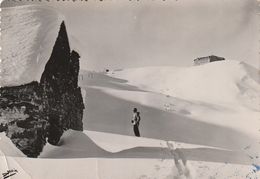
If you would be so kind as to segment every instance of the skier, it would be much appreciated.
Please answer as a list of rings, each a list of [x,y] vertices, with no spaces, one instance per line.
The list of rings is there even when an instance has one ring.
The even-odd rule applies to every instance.
[[[137,111],[137,108],[134,108],[133,111],[134,115],[133,113],[133,118],[131,122],[132,122],[134,132],[135,136],[140,137],[139,126],[140,120],[141,120],[140,116],[140,112]]]

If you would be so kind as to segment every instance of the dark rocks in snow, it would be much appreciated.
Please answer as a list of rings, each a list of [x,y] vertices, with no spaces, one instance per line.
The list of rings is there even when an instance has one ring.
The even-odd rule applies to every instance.
[[[1,106],[0,111],[1,112],[0,121],[2,125],[6,126],[5,133],[19,149],[25,154],[29,157],[37,157],[40,153],[42,149],[46,142],[45,138],[47,133],[48,122],[43,112],[43,109],[40,86],[38,82],[31,82],[31,83],[24,85],[12,87],[8,87],[0,88],[1,97],[0,98],[0,102]]]
[[[52,145],[57,145],[63,132],[68,129],[83,130],[83,126],[82,119],[84,106],[80,88],[78,85],[79,61],[80,56],[76,51],[70,51],[68,38],[64,22],[62,22],[59,33],[54,46],[51,56],[46,65],[43,73],[41,77],[40,83],[36,82],[32,82],[28,84],[17,86],[0,88],[0,132],[5,131],[7,135],[18,148],[29,157],[37,157],[46,143],[46,138]]]

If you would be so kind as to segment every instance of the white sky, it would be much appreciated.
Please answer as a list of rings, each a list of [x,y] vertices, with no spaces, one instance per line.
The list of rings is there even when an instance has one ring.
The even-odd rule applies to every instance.
[[[95,0],[89,0],[86,2],[57,2],[39,3],[43,5],[47,4],[58,9],[65,17],[65,22],[69,32],[73,37],[70,39],[75,45],[81,56],[81,63],[84,68],[99,70],[106,68],[123,68],[143,66],[158,65],[190,66],[195,58],[214,54],[228,59],[244,61],[258,68],[259,68],[259,56],[258,58],[259,47],[258,43],[259,37],[258,32],[259,28],[257,13],[258,9],[256,1],[252,0],[165,0],[146,0],[138,1],[134,0],[130,1],[126,0],[103,0],[102,2]],[[6,2],[4,6],[22,4],[18,2]]]

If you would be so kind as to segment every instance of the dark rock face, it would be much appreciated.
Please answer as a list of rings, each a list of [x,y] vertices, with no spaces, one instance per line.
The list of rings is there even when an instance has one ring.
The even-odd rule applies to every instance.
[[[84,107],[80,89],[78,86],[79,60],[79,54],[74,51],[70,52],[69,44],[65,26],[63,21],[61,26],[59,34],[54,46],[51,56],[45,67],[45,69],[41,77],[40,84],[43,90],[43,97],[45,104],[49,108],[44,108],[46,114],[49,118],[50,128],[48,136],[48,142],[52,144],[57,144],[64,130],[71,128],[77,130],[83,130],[83,125],[82,121],[83,111],[82,113]]]
[[[50,58],[46,65],[40,81],[40,83],[36,82],[32,82],[21,86],[7,87],[0,88],[0,132],[5,130],[7,135],[18,148],[29,157],[37,157],[46,143],[46,138],[50,144],[57,145],[60,138],[64,131],[68,129],[83,130],[83,125],[82,121],[84,105],[83,102],[80,87],[78,87],[79,59],[80,57],[78,53],[70,50],[65,24],[62,22],[59,33]]]

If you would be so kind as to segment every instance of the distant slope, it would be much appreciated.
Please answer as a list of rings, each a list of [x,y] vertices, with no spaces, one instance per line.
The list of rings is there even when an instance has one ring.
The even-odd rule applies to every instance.
[[[260,83],[256,79],[260,78],[259,74],[256,69],[250,68],[246,65],[237,61],[227,60],[226,61],[216,62],[198,66],[179,68],[181,67],[173,67],[169,66],[165,67],[150,67],[127,69],[120,71],[113,71],[110,76],[122,79],[127,80],[129,84],[137,86],[141,89],[143,89],[160,93],[187,100],[198,101],[222,105],[240,105],[238,106],[244,105],[254,110],[260,111]]]
[[[1,40],[2,52],[1,57],[2,61],[1,66],[1,74],[0,86],[10,86],[27,83],[34,80],[38,80],[43,70],[44,65],[49,58],[56,38],[58,34],[59,27],[63,19],[62,15],[58,14],[58,12],[47,6],[41,6],[32,5],[28,6],[20,6],[16,7],[2,8],[1,17],[2,21],[1,22]]]

